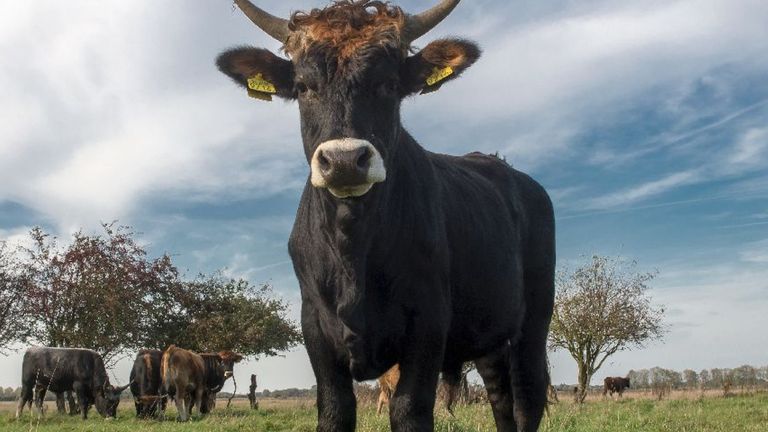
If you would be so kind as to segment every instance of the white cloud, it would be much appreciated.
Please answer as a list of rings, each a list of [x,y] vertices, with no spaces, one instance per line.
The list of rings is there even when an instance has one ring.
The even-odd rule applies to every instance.
[[[418,117],[440,121],[440,128],[429,125],[422,128],[424,136],[435,129],[461,140],[469,139],[461,131],[469,128],[479,132],[489,125],[504,132],[505,142],[481,143],[483,150],[514,149],[518,158],[512,161],[523,166],[553,158],[573,156],[573,135],[603,121],[631,106],[634,100],[665,88],[680,87],[722,65],[737,64],[763,69],[768,67],[765,56],[759,54],[768,50],[768,29],[763,25],[768,16],[768,4],[755,0],[680,0],[669,2],[585,2],[564,5],[556,17],[512,24],[502,19],[496,25],[478,26],[476,37],[484,49],[484,56],[464,77],[433,95],[418,98],[408,110]],[[514,16],[517,4],[509,3],[497,7],[500,16]],[[427,144],[454,147],[437,141]]]
[[[668,175],[659,179],[651,181],[622,190],[587,200],[583,204],[585,209],[608,209],[622,206],[630,204],[659,195],[679,187],[692,184],[701,180],[700,174],[696,171],[692,170]]]
[[[748,244],[745,249],[740,254],[742,261],[753,263],[764,264],[768,264],[768,238],[763,240]]]
[[[735,144],[733,152],[727,162],[729,163],[734,171],[741,172],[745,170],[758,168],[763,169],[768,165],[768,128],[755,128],[746,131],[739,141]]]
[[[62,231],[116,217],[127,218],[147,194],[184,193],[189,198],[213,199],[241,195],[265,195],[300,186],[305,176],[295,107],[281,103],[265,104],[250,101],[213,67],[215,53],[233,43],[221,40],[215,49],[199,42],[199,23],[194,19],[173,19],[181,12],[172,5],[145,1],[80,4],[76,7],[58,2],[12,3],[0,5],[0,27],[11,22],[16,31],[4,30],[0,56],[12,60],[0,67],[0,81],[15,84],[2,87],[0,142],[0,200],[13,200],[53,218]],[[235,17],[225,4],[217,17],[218,26]],[[186,55],[201,47],[199,56]]]

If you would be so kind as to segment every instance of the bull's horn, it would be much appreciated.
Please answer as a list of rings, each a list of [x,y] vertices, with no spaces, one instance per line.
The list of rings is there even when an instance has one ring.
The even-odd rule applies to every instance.
[[[129,383],[123,386],[113,388],[113,392],[117,394],[121,393],[127,389],[131,384],[131,382],[129,382]]]
[[[414,41],[424,35],[435,27],[448,16],[459,3],[461,0],[442,0],[439,4],[417,15],[407,15],[405,25],[403,30],[402,37],[404,41],[409,43]]]
[[[274,16],[261,9],[248,0],[234,0],[234,2],[250,20],[266,33],[270,36],[284,44],[290,34],[289,24],[288,20]]]

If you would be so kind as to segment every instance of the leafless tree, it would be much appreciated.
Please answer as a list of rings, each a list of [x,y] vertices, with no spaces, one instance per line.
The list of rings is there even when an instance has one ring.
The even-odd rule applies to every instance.
[[[609,357],[621,351],[644,346],[647,342],[660,339],[664,332],[663,320],[664,308],[652,304],[648,292],[648,282],[652,280],[656,273],[635,273],[636,262],[627,263],[617,258],[593,256],[591,260],[575,271],[559,271],[557,277],[557,289],[554,312],[550,329],[550,349],[566,349],[577,362],[579,388],[576,400],[583,403],[591,379]]]

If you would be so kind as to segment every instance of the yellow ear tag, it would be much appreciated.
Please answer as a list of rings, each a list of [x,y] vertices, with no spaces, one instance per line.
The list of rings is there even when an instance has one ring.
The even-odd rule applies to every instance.
[[[272,100],[271,94],[277,93],[275,86],[271,83],[263,78],[262,74],[259,73],[247,79],[248,91],[248,95],[261,100],[270,101]]]
[[[427,85],[431,86],[443,80],[448,77],[454,73],[453,69],[449,66],[444,67],[446,68],[442,68],[436,67],[434,68],[431,75],[427,77],[426,81]]]

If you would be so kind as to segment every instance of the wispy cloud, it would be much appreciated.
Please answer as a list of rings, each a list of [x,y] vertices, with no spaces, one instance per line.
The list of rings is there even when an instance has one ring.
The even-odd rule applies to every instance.
[[[745,250],[741,252],[741,260],[752,263],[768,263],[768,239],[759,241],[748,244]]]
[[[627,205],[652,197],[660,195],[682,186],[692,184],[697,182],[701,179],[701,175],[695,170],[671,174],[659,179],[651,181],[619,191],[611,193],[588,200],[583,204],[585,209],[605,209]]]

